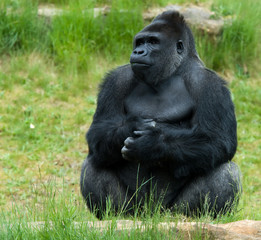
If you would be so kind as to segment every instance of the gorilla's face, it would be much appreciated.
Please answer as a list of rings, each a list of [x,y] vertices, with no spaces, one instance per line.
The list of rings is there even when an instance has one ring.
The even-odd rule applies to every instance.
[[[133,43],[133,51],[130,58],[130,62],[134,73],[139,80],[144,81],[149,84],[155,86],[161,81],[169,77],[177,68],[180,64],[184,54],[184,48],[183,41],[177,32],[174,31],[164,24],[164,22],[156,21],[146,27],[140,32],[135,36]]]

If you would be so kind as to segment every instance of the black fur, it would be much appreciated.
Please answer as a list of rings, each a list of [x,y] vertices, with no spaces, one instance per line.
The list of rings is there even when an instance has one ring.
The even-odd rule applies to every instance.
[[[89,147],[89,154],[82,167],[81,182],[81,191],[88,206],[91,210],[98,208],[96,213],[99,218],[106,209],[106,199],[110,198],[113,207],[118,213],[121,208],[128,209],[130,213],[132,208],[138,201],[143,205],[146,198],[153,190],[156,200],[162,199],[163,207],[172,208],[176,206],[185,213],[202,212],[204,199],[208,197],[209,208],[217,213],[223,209],[228,201],[231,206],[235,196],[241,189],[240,178],[240,172],[236,164],[230,162],[236,152],[237,144],[237,127],[234,109],[230,94],[225,82],[214,72],[205,68],[196,51],[193,37],[182,16],[175,12],[167,11],[156,17],[154,21],[135,36],[133,45],[134,49],[130,59],[131,64],[119,67],[106,76],[100,88],[97,107],[92,124],[87,134],[87,139]],[[139,190],[137,195],[137,185]]]

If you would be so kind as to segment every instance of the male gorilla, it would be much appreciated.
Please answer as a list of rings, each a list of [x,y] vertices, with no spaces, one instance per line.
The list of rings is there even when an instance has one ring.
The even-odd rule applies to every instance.
[[[89,147],[89,154],[82,167],[81,178],[81,192],[90,210],[96,209],[96,216],[101,217],[106,208],[106,200],[110,199],[111,206],[118,212],[123,209],[132,213],[134,204],[142,206],[152,193],[155,201],[161,201],[162,208],[178,209],[187,215],[201,213],[205,210],[204,202],[207,202],[209,209],[216,214],[230,209],[237,193],[241,191],[240,172],[235,163],[230,162],[236,152],[237,142],[237,127],[232,100],[225,82],[214,72],[206,68],[197,54],[192,33],[179,13],[172,11],[167,11],[156,17],[154,21],[135,36],[133,44],[133,51],[130,58],[130,64],[119,67],[107,75],[100,89],[97,107],[92,124],[87,134],[87,139]]]

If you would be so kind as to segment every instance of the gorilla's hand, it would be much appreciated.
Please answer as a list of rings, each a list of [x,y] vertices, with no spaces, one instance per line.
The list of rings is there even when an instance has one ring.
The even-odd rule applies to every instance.
[[[150,156],[158,156],[158,152],[160,148],[160,132],[158,128],[157,130],[156,123],[153,119],[143,119],[141,124],[136,131],[133,132],[135,136],[131,137],[128,137],[124,142],[124,146],[121,150],[122,156],[125,159],[129,161],[141,162],[145,162],[151,159],[147,159],[149,155]]]

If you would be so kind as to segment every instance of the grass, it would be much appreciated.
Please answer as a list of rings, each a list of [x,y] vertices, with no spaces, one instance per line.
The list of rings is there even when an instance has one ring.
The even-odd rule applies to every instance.
[[[260,55],[260,42],[259,44],[260,29],[256,27],[260,25],[260,16],[261,6],[258,1],[254,0],[250,1],[241,1],[239,2],[218,0],[212,5],[212,9],[216,14],[218,16],[222,16],[225,18],[232,18],[232,23],[229,19],[224,27],[222,35],[214,38],[211,36],[203,36],[198,34],[196,39],[199,53],[201,57],[207,66],[218,71],[221,71],[225,69],[233,69],[238,72],[238,68],[243,68],[246,73],[249,67],[261,60]]]
[[[183,216],[168,213],[148,215],[133,220],[144,220],[145,232],[141,229],[117,232],[115,225],[102,232],[87,228],[86,221],[95,221],[95,217],[86,210],[79,192],[79,178],[81,165],[88,152],[85,140],[85,134],[91,122],[96,106],[97,87],[104,74],[111,69],[128,62],[132,46],[132,38],[144,25],[141,17],[142,9],[151,6],[148,1],[141,5],[136,1],[57,1],[39,1],[54,3],[67,10],[66,14],[55,18],[50,25],[42,19],[37,17],[35,1],[23,0],[5,0],[0,3],[0,155],[0,206],[1,210],[0,225],[0,239],[44,239],[48,238],[63,239],[85,238],[118,239],[168,239],[176,235],[171,231],[160,231],[155,224],[162,221],[175,221],[184,220]],[[244,219],[261,220],[261,172],[261,138],[261,108],[260,33],[260,20],[261,4],[256,0],[238,2],[218,0],[212,4],[212,9],[219,15],[226,16],[233,13],[234,19],[232,25],[227,25],[222,35],[215,40],[198,34],[196,40],[199,53],[207,66],[216,70],[230,82],[230,87],[235,105],[238,123],[238,150],[234,160],[240,165],[243,175],[243,184],[244,192],[239,204],[239,211],[232,215],[219,218],[216,222],[226,222]],[[106,18],[102,17],[94,18],[92,8],[104,4],[112,4],[112,11]],[[27,222],[47,221],[42,229],[28,227]],[[184,219],[187,221],[210,222],[209,217],[199,219]],[[134,9],[136,14],[132,12],[121,13],[120,9]],[[108,215],[107,219],[114,222],[122,217],[115,217]],[[150,4],[157,5],[164,5],[166,1],[154,1]],[[201,239],[201,232],[195,234],[195,239]],[[73,221],[81,223],[76,230]]]
[[[54,54],[55,60],[62,67],[70,65],[72,69],[81,70],[86,70],[90,65],[93,60],[93,56],[100,52],[104,53],[108,58],[108,60],[113,61],[126,53],[126,49],[131,50],[132,42],[132,36],[142,28],[141,10],[129,0],[130,5],[122,5],[123,9],[128,6],[135,9],[134,11],[128,12],[120,12],[118,4],[112,5],[111,12],[105,20],[102,15],[94,19],[92,10],[82,11],[83,7],[80,5],[74,5],[73,11],[70,12],[61,17],[57,17],[54,19],[50,33],[51,45],[51,52]],[[114,44],[116,40],[119,44]],[[111,28],[114,25],[118,27]]]

